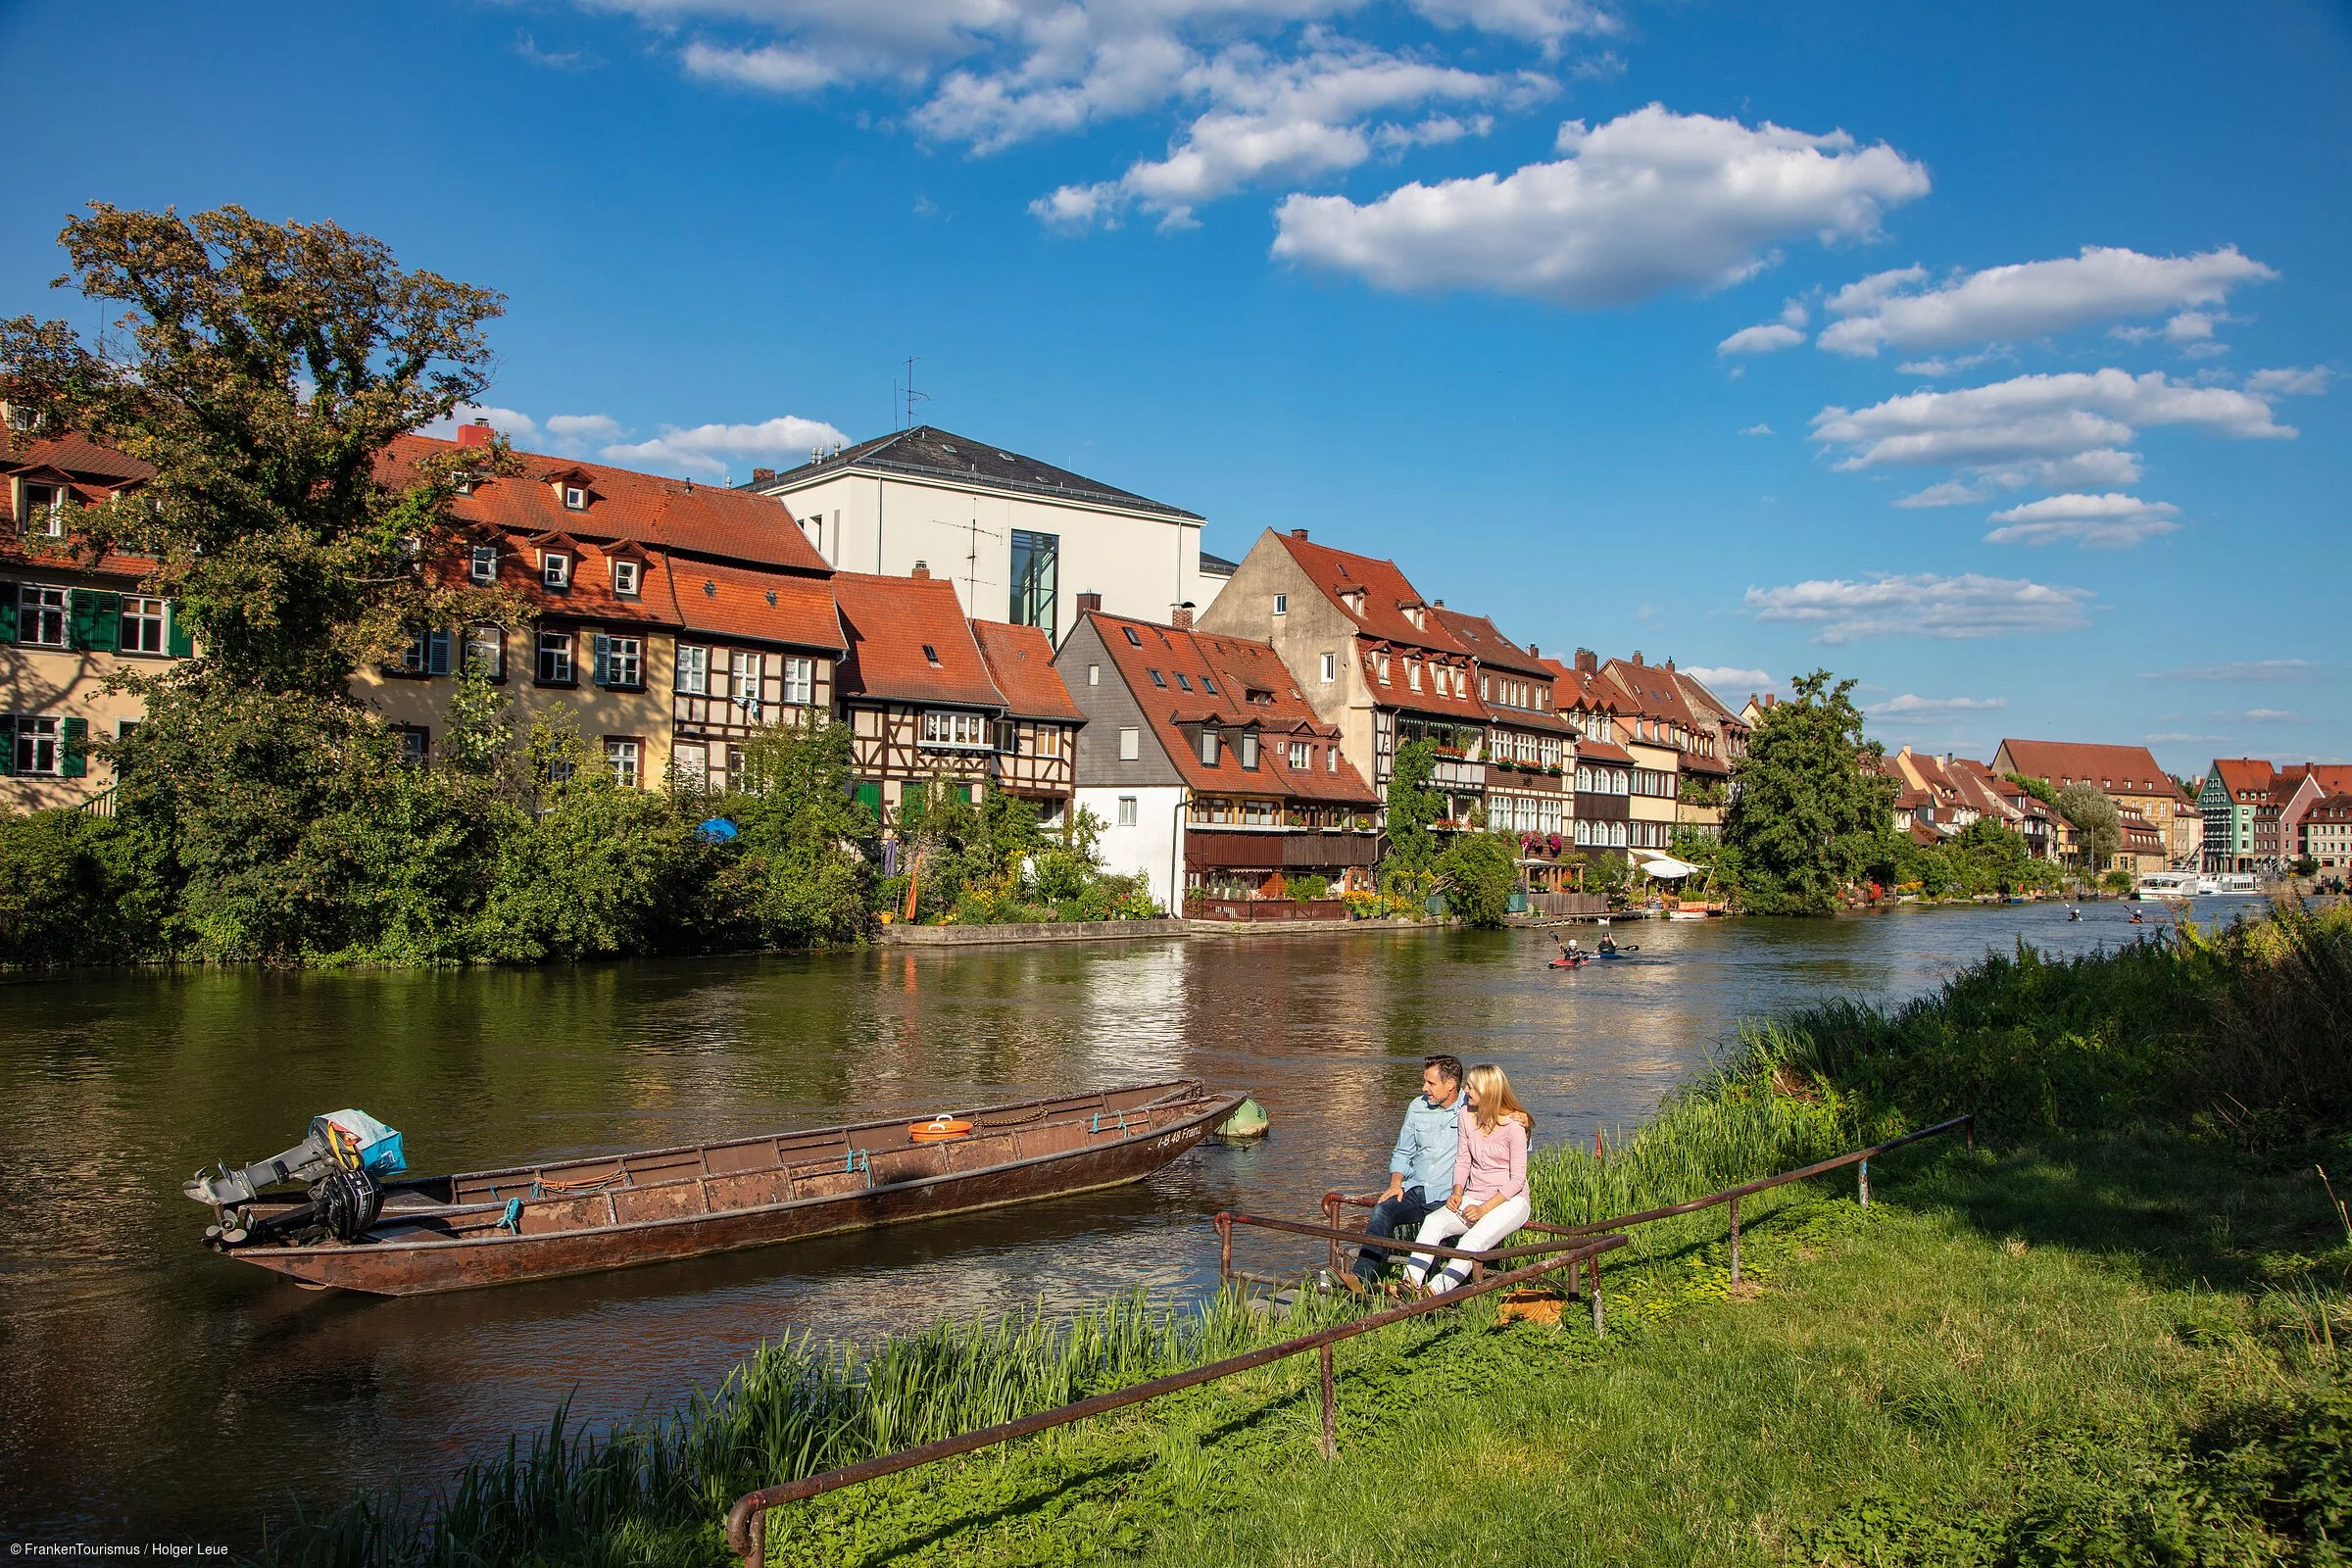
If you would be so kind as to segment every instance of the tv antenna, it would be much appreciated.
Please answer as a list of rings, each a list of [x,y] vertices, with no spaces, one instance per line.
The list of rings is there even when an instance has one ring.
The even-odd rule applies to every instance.
[[[904,386],[894,380],[893,415],[899,421],[899,428],[903,430],[912,428],[914,423],[914,405],[920,401],[929,401],[928,394],[917,391],[914,385],[914,368],[917,357],[909,357],[905,361],[906,378]]]
[[[965,603],[970,612],[976,614],[978,602],[976,595],[977,582],[978,538],[985,536],[994,539],[1002,539],[1004,535],[996,531],[982,528],[977,523],[975,503],[974,514],[967,522],[957,522],[945,519],[933,519],[935,524],[958,529],[966,532],[967,536]]]

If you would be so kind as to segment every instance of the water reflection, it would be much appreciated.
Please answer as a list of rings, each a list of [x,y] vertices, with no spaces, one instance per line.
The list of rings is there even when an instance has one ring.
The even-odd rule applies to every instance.
[[[1634,1123],[1707,1057],[1736,1018],[1824,994],[1906,995],[2021,933],[2061,952],[2135,935],[2112,905],[2073,926],[2054,908],[1909,911],[1868,919],[1639,926],[1641,953],[1572,972],[1547,971],[1542,935],[1408,933],[753,958],[488,974],[139,975],[17,984],[0,1024],[0,1532],[50,1540],[253,1540],[261,1507],[292,1493],[317,1501],[400,1472],[426,1481],[544,1421],[565,1396],[591,1422],[674,1400],[766,1341],[863,1337],[929,1318],[1077,1301],[1139,1285],[1177,1294],[1203,1289],[1216,1254],[1203,1215],[1229,1205],[1305,1214],[1322,1190],[1373,1186],[1426,1053],[1502,1061],[1551,1143]],[[863,1114],[915,1114],[1090,1085],[1180,1074],[1251,1089],[1273,1113],[1274,1134],[1262,1147],[1201,1150],[1143,1186],[928,1225],[497,1292],[397,1302],[317,1296],[197,1250],[202,1215],[176,1190],[199,1163],[254,1158],[291,1144],[313,1112],[360,1104],[403,1129],[419,1166],[441,1170],[733,1136]],[[280,1490],[220,1483],[216,1454]]]

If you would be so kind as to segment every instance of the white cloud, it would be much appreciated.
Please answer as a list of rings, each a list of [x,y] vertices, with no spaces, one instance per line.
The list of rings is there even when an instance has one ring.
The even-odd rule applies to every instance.
[[[1922,375],[1931,378],[1939,378],[1981,366],[1995,360],[2009,357],[2004,351],[1988,350],[1983,352],[1955,357],[1932,356],[1923,360],[1901,362],[1897,367],[1898,373]]]
[[[1253,45],[1240,45],[1184,72],[1177,84],[1184,93],[1209,103],[1161,159],[1139,161],[1114,181],[1065,186],[1031,204],[1033,215],[1063,228],[1104,220],[1132,201],[1159,214],[1164,226],[1186,226],[1195,207],[1262,180],[1297,182],[1354,168],[1382,149],[1396,150],[1478,133],[1493,122],[1431,114],[1413,124],[1381,117],[1440,102],[1523,106],[1557,91],[1550,79],[1531,74],[1484,74],[1428,64],[1341,39],[1327,37],[1301,58],[1280,59]]]
[[[2314,662],[2300,659],[2278,659],[2252,662],[2234,662],[2142,673],[2144,679],[2237,682],[2246,681],[2269,681],[2305,678],[2319,667]]]
[[[2285,439],[2297,432],[2276,421],[2267,397],[2248,391],[2170,380],[2160,371],[2133,376],[2118,368],[2026,376],[1973,388],[1909,393],[1858,411],[1828,407],[1814,417],[1811,440],[1843,452],[1836,466],[1847,471],[1888,467],[1950,466],[1995,487],[2078,488],[2136,483],[2142,467],[2138,454],[2125,449],[2142,426],[2177,425],[2234,439]],[[1911,505],[1937,505],[1978,498],[1979,492],[1937,486],[1906,500]]]
[[[828,423],[786,415],[753,424],[709,423],[689,428],[663,426],[660,437],[639,443],[617,443],[604,447],[601,454],[607,461],[668,470],[682,469],[712,475],[728,472],[727,459],[805,458],[812,449],[849,441],[847,435]]]
[[[775,44],[754,49],[730,49],[696,40],[689,43],[680,57],[687,74],[708,80],[786,94],[814,92],[844,79],[841,67],[806,50]]]
[[[1743,436],[1771,436],[1775,433],[1768,423],[1759,423],[1742,428],[1739,433]]]
[[[1754,693],[1773,689],[1777,683],[1766,670],[1734,666],[1686,666],[1679,671],[1696,680],[1729,702],[1735,693]]]
[[[1804,332],[1794,327],[1776,322],[1748,326],[1730,335],[1719,343],[1716,351],[1719,356],[1767,353],[1800,345],[1804,340]]]
[[[1467,287],[1530,296],[1572,307],[1620,305],[1676,287],[1712,289],[1738,282],[1768,265],[1779,242],[1812,233],[1824,241],[1872,238],[1885,210],[1927,193],[1927,170],[1884,144],[1864,147],[1842,131],[1820,135],[1699,115],[1678,115],[1655,103],[1592,128],[1575,121],[1561,127],[1559,161],[1431,185],[1414,182],[1363,205],[1340,196],[1290,195],[1277,210],[1276,256],[1357,274],[1378,287],[1405,290]]]
[[[585,416],[564,415],[551,416],[544,422],[545,429],[552,435],[563,438],[584,440],[601,440],[616,438],[623,433],[623,427],[610,416],[598,414]]]
[[[2256,708],[2245,711],[2241,716],[2246,720],[2262,722],[2299,721],[2301,715],[2293,710],[2268,708]]]
[[[1995,710],[2007,708],[2006,700],[2001,698],[1972,698],[1964,697],[1933,698],[1906,693],[1868,707],[1873,716],[1906,716],[1922,718],[1951,717],[1961,714]]]
[[[2301,368],[2276,368],[2257,370],[2246,378],[2245,389],[2255,396],[2295,395],[2316,395],[2324,392],[2332,377],[2332,372],[2324,366]]]
[[[2278,274],[2230,246],[2186,257],[2149,257],[2126,248],[2087,246],[2075,258],[2000,266],[1959,276],[1936,287],[1914,290],[1928,275],[1919,267],[1877,274],[1831,295],[1827,309],[1838,317],[1817,339],[1826,351],[1874,357],[1882,346],[1936,348],[2046,334],[2102,320],[2178,312],[2166,331],[2176,341],[2210,335],[2213,315],[2185,308],[2221,305],[2236,285],[2271,280]]]
[[[2178,529],[2179,508],[2169,503],[2147,502],[2119,492],[2094,495],[2074,493],[2048,497],[1992,514],[1989,520],[2003,524],[1984,535],[1986,542],[2042,545],[2069,541],[2086,547],[2128,548]]]
[[[1971,503],[1983,500],[1988,492],[1982,484],[1944,481],[1898,499],[1893,503],[1896,507],[1907,509],[1937,508]]]
[[[1560,40],[1575,34],[1610,34],[1620,26],[1611,11],[1584,0],[1413,0],[1412,9],[1439,26],[1460,26],[1556,47]],[[1614,57],[1605,54],[1586,71],[1605,71]]]
[[[1937,639],[1968,639],[2072,630],[2086,623],[2084,605],[2094,597],[2091,590],[1972,574],[1953,575],[1880,575],[1865,580],[1816,579],[1786,586],[1748,589],[1743,600],[1758,621],[1790,623],[1812,629],[1815,643],[1835,645],[1862,638],[1909,634]]]

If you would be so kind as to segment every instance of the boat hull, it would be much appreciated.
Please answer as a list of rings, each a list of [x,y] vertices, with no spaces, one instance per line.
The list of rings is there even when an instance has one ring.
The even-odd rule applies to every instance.
[[[782,1201],[575,1228],[421,1239],[370,1239],[355,1245],[245,1246],[228,1254],[310,1287],[386,1296],[411,1296],[486,1288],[720,1253],[1101,1190],[1144,1179],[1201,1142],[1246,1098],[1239,1094],[1202,1094],[1172,1103],[1040,1126],[1026,1135],[1034,1142],[1070,1146],[958,1169],[958,1155],[970,1160],[1022,1134],[949,1142],[862,1154],[863,1190],[791,1198]],[[562,1200],[619,1214],[618,1200],[634,1196],[625,1189]],[[378,1228],[401,1229],[402,1213],[389,1208]]]

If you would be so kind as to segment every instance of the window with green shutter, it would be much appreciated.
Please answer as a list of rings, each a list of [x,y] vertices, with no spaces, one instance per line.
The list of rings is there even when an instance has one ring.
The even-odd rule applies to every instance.
[[[188,658],[193,656],[193,643],[192,628],[185,623],[181,610],[176,601],[172,601],[168,608],[168,627],[167,650],[171,658]]]
[[[78,588],[72,591],[70,617],[70,646],[75,650],[112,652],[118,649],[118,626],[122,600],[118,593]]]
[[[77,778],[86,776],[88,760],[88,727],[86,718],[70,716],[63,719],[60,726],[62,746],[59,770],[63,777]]]
[[[18,585],[13,582],[0,581],[0,643],[14,644],[18,639]]]
[[[17,720],[14,714],[0,714],[0,776],[14,776],[17,771],[16,763]]]
[[[856,803],[873,812],[878,822],[881,814],[881,786],[879,782],[862,781],[856,784],[854,794]]]

